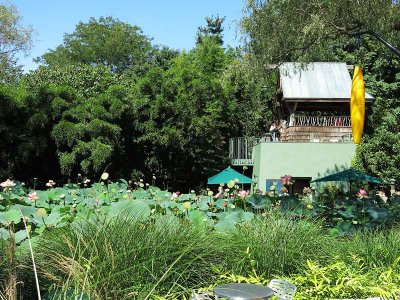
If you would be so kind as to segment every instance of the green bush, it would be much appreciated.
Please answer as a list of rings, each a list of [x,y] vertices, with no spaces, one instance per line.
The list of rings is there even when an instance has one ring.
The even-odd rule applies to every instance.
[[[340,256],[330,263],[321,264],[311,261],[307,261],[307,265],[299,274],[293,275],[286,279],[296,284],[298,289],[295,299],[299,300],[340,299],[347,298],[363,298],[379,296],[385,299],[393,299],[400,295],[400,272],[397,271],[400,257],[393,261],[391,266],[385,268],[381,267],[370,270],[366,269],[364,262],[356,257],[352,256],[353,262],[352,264],[345,263]]]

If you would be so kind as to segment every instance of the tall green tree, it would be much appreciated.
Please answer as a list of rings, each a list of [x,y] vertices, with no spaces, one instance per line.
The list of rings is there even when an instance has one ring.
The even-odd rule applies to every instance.
[[[223,23],[225,19],[225,17],[222,18],[217,15],[216,17],[212,16],[213,17],[206,17],[205,19],[207,24],[206,27],[199,27],[198,30],[196,39],[196,43],[198,44],[202,43],[204,39],[209,38],[213,39],[217,44],[222,45],[223,45],[223,34],[222,36],[223,28]]]
[[[275,89],[277,77],[272,74],[267,74],[258,68],[253,67],[254,59],[251,54],[237,54],[236,59],[232,61],[224,72],[221,79],[224,89],[228,94],[231,99],[235,99],[238,108],[235,112],[236,127],[238,125],[238,133],[240,136],[253,137],[259,137],[269,130],[270,125],[275,119],[275,110],[272,99],[275,95]]]
[[[173,187],[188,188],[193,188],[217,170],[226,165],[228,156],[228,146],[227,142],[230,136],[236,135],[238,127],[234,118],[237,107],[233,98],[229,98],[222,84],[221,75],[227,68],[233,57],[211,38],[205,40],[190,52],[184,52],[174,59],[170,68],[166,72],[159,68],[151,71],[138,84],[139,95],[136,103],[138,110],[137,127],[141,134],[137,140],[138,144],[145,149],[144,165],[159,177],[169,178],[168,184]]]
[[[366,37],[357,43],[351,43],[343,49],[337,51],[338,57],[361,65],[363,69],[365,83],[367,90],[376,98],[371,106],[367,106],[367,120],[363,138],[358,152],[357,152],[358,166],[367,171],[377,175],[386,180],[395,179],[398,185],[400,182],[400,175],[398,171],[400,163],[399,146],[400,148],[400,84],[398,79],[400,78],[400,61],[398,57],[393,54],[383,45],[370,37]]]
[[[39,66],[39,68],[23,76],[21,84],[25,86],[29,89],[34,90],[38,87],[49,85],[67,86],[75,90],[79,97],[88,98],[100,95],[106,91],[111,85],[115,84],[120,80],[117,74],[112,73],[109,67],[102,65],[97,65],[93,66],[82,64],[69,64],[60,66],[53,65],[49,66]]]
[[[16,55],[19,53],[23,54],[30,50],[32,43],[32,36],[33,32],[32,28],[28,26],[26,27],[21,25],[21,20],[22,18],[14,5],[9,5],[2,3],[0,6],[0,83],[11,82],[15,82],[20,76],[22,74],[21,67],[17,65],[17,59]]]
[[[395,43],[399,40],[398,32],[400,28],[399,5],[398,1],[382,0],[350,1],[346,0],[246,0],[246,15],[242,21],[242,29],[247,39],[249,48],[257,57],[261,61],[261,65],[271,63],[275,64],[287,61],[310,61],[322,58],[331,59],[331,47],[347,41],[353,33],[362,30],[373,30]]]
[[[37,61],[49,66],[53,65],[60,66],[71,64],[102,65],[109,67],[112,72],[119,73],[131,68],[134,69],[136,74],[142,74],[147,69],[150,62],[152,47],[149,38],[143,34],[142,30],[138,27],[118,20],[111,17],[101,17],[98,19],[92,18],[86,23],[80,22],[76,27],[74,32],[70,34],[65,34],[63,44],[45,54],[40,58]]]
[[[55,123],[61,119],[60,115],[57,111],[57,105],[64,105],[72,102],[76,95],[72,89],[53,85],[49,85],[33,89],[27,89],[22,85],[17,86],[3,85],[0,90],[0,100],[2,109],[0,113],[0,135],[3,141],[0,146],[1,157],[0,162],[0,178],[13,177],[20,180],[31,180],[35,177],[47,180],[50,178],[59,178],[60,172],[56,150],[56,146],[51,136],[51,132]]]
[[[62,174],[69,176],[82,172],[88,176],[98,176],[108,165],[112,165],[114,171],[114,175],[121,175],[121,162],[125,160],[125,143],[131,143],[132,137],[129,133],[131,132],[133,119],[132,116],[133,111],[130,98],[126,97],[126,90],[122,87],[116,85],[110,86],[108,90],[98,96],[87,99],[82,98],[78,98],[72,103],[65,105],[67,103],[57,103],[61,108],[62,112],[60,121],[54,125],[51,134],[55,141]],[[114,165],[119,162],[118,168]]]

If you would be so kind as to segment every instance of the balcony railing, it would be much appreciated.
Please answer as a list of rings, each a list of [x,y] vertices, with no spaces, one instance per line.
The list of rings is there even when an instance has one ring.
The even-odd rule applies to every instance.
[[[229,142],[229,157],[231,160],[232,165],[241,166],[245,166],[245,165],[249,166],[254,164],[252,156],[252,152],[253,148],[256,144],[260,142],[260,138],[252,137],[241,137],[237,138],[231,138]]]
[[[351,121],[349,116],[295,116],[291,121],[290,126],[281,130],[279,142],[286,143],[352,143],[351,126]],[[229,142],[229,155],[232,165],[242,166],[245,165],[254,165],[252,154],[254,146],[259,143],[268,142],[272,142],[272,138],[270,132],[260,138],[256,137],[245,137],[231,138]]]
[[[314,126],[335,127],[351,127],[351,121],[350,116],[295,116],[288,120],[288,121],[289,126]]]

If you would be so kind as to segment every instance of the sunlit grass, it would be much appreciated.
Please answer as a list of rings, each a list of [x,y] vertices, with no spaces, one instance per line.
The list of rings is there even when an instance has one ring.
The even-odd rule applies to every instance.
[[[243,226],[234,238],[242,245],[249,248],[250,258],[256,262],[255,268],[259,274],[265,273],[266,276],[280,275],[289,274],[297,271],[303,267],[308,259],[320,260],[331,256],[334,248],[335,239],[325,234],[319,223],[315,220],[308,219],[302,220],[295,220],[287,214],[283,214],[278,212],[274,212],[266,217],[258,217],[248,226]],[[242,272],[246,269],[249,270],[250,266],[249,261],[243,260],[237,267],[236,272]]]
[[[43,240],[38,249],[39,253],[38,262],[43,274],[58,286],[65,290],[69,288],[86,294],[97,299],[107,298],[118,299],[132,298],[145,299],[153,294],[164,295],[178,295],[184,293],[189,293],[188,288],[196,288],[201,287],[213,280],[212,265],[224,266],[225,262],[224,258],[228,244],[223,242],[218,243],[213,234],[202,229],[179,221],[175,218],[159,218],[155,221],[144,224],[129,217],[122,217],[102,223],[87,222],[80,225],[53,231],[43,236]]]

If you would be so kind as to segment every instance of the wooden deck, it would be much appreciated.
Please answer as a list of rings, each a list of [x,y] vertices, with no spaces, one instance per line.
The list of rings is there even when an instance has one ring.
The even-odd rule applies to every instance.
[[[282,130],[280,142],[326,142],[330,143],[345,142],[351,142],[351,137],[352,131],[351,127],[347,126],[338,126],[334,127],[330,126],[292,126]]]

